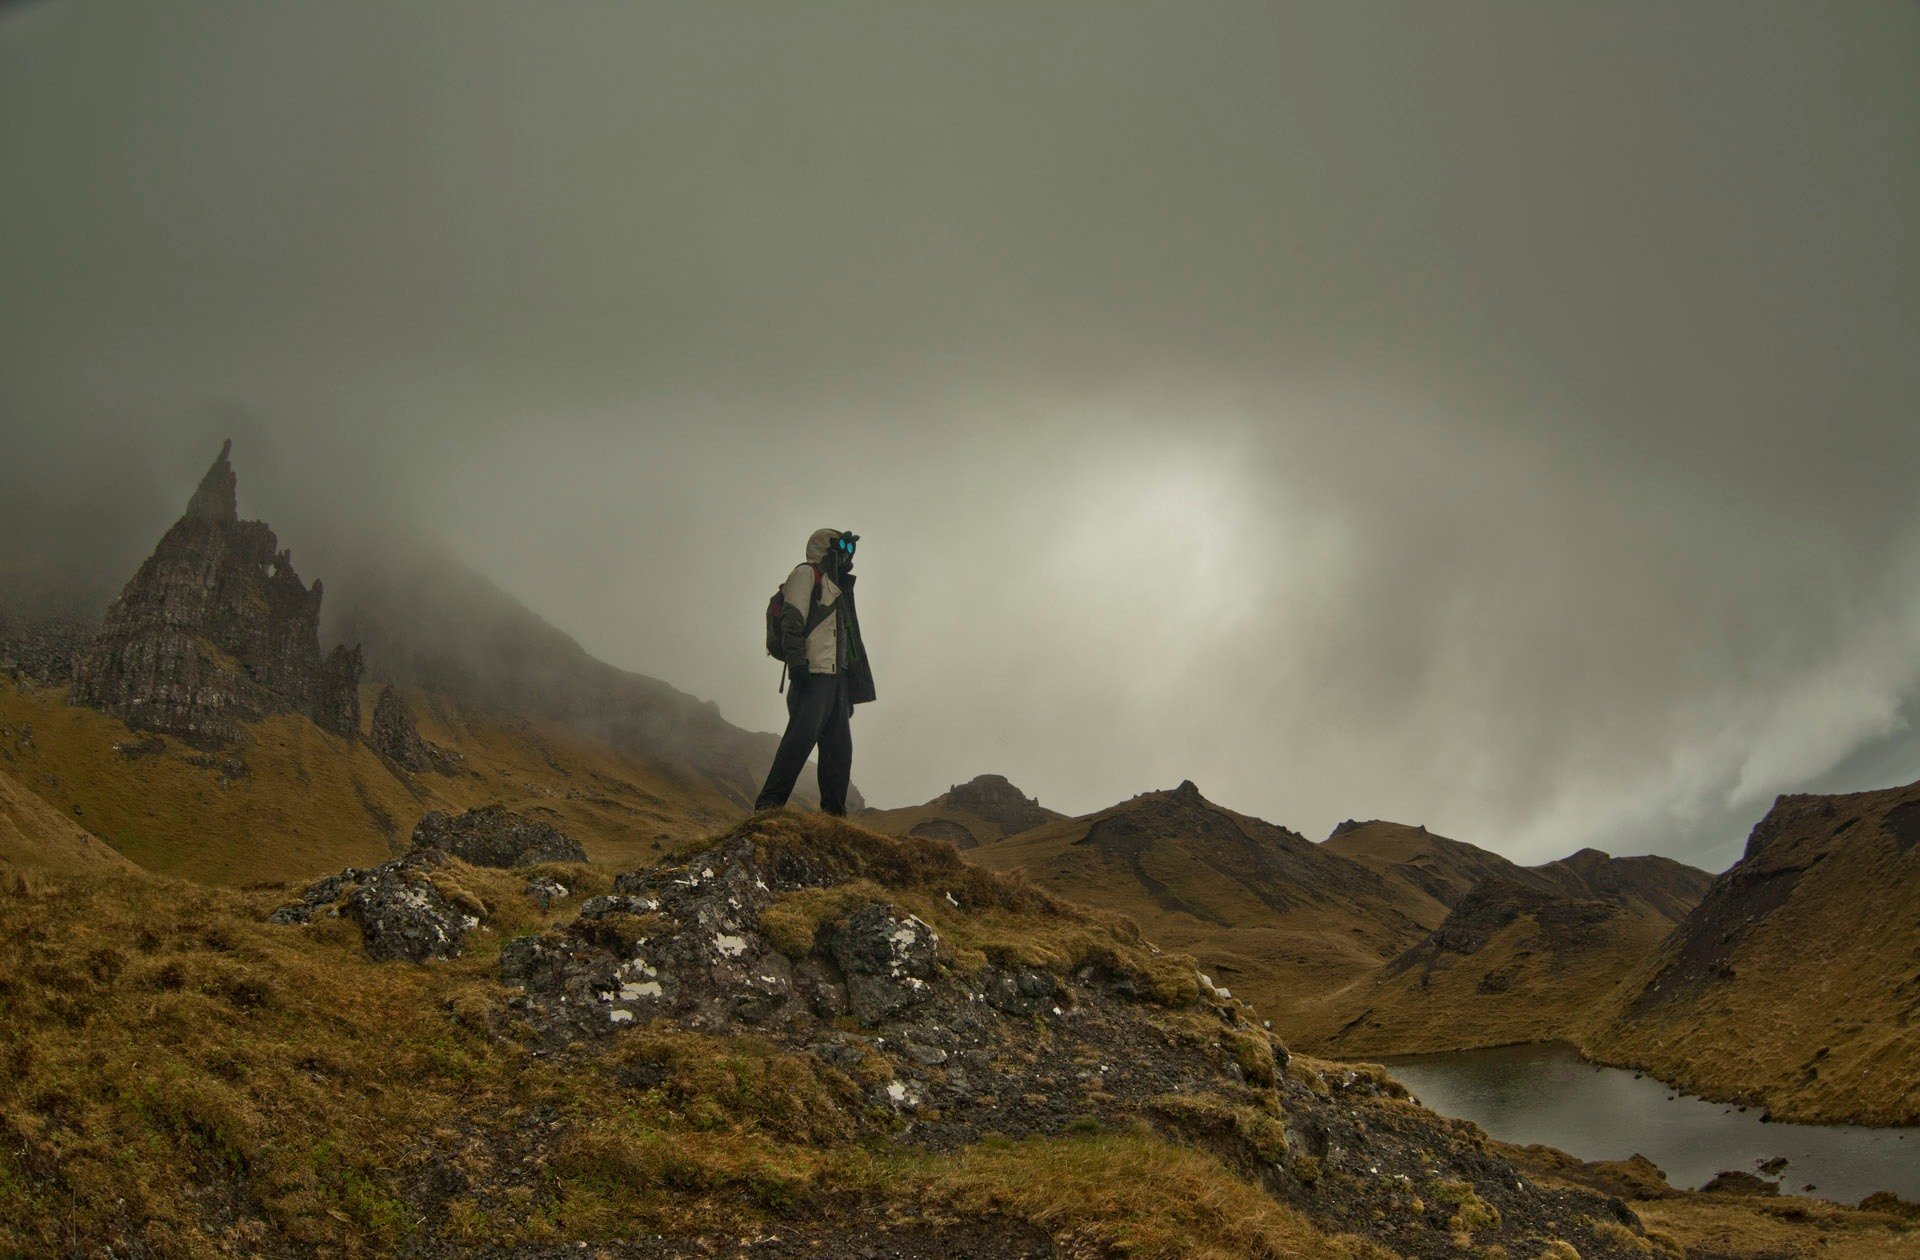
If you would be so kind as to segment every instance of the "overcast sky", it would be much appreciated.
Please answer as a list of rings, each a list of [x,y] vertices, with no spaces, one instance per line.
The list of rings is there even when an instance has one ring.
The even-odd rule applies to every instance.
[[[299,561],[344,520],[391,519],[430,532],[600,656],[713,699],[740,725],[777,730],[785,716],[757,623],[766,598],[819,525],[859,531],[862,613],[881,698],[856,717],[855,780],[875,804],[910,804],[987,770],[1072,813],[1190,777],[1214,800],[1320,836],[1346,816],[1407,820],[1535,862],[1588,844],[1725,866],[1776,792],[1880,785],[1920,778],[1920,239],[1920,7],[1910,3],[957,4],[66,3],[0,10],[0,519],[14,569],[67,553],[137,563],[230,432],[245,512],[273,521]]]

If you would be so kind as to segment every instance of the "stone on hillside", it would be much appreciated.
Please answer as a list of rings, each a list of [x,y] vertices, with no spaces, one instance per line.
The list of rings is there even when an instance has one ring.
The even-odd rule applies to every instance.
[[[493,805],[473,809],[454,817],[437,810],[424,815],[411,836],[414,850],[436,849],[475,865],[509,868],[548,862],[587,862],[587,856],[579,842],[546,822]]]
[[[424,739],[419,733],[416,718],[394,687],[389,684],[383,686],[375,703],[370,726],[369,741],[374,750],[391,764],[413,773],[436,770],[446,773],[459,758]]]
[[[358,737],[360,652],[340,647],[323,656],[317,634],[323,585],[305,586],[265,522],[238,520],[228,442],[197,488],[184,515],[171,527],[113,604],[102,626],[75,658],[71,701],[112,713],[134,728],[171,733],[204,745],[242,738],[242,722],[277,713],[299,713],[337,734]]]
[[[530,878],[523,891],[540,908],[544,910],[550,908],[553,903],[571,896],[571,889],[559,881],[543,875],[536,875]]]
[[[446,865],[447,855],[432,849],[417,851],[369,869],[349,868],[309,885],[299,901],[273,911],[269,921],[282,924],[302,924],[324,916],[343,916],[359,926],[367,955],[377,961],[404,960],[419,963],[461,955],[467,933],[482,925],[485,913],[468,898],[457,903],[432,881],[432,872]]]
[[[884,904],[870,903],[855,911],[836,927],[830,942],[831,954],[845,978],[851,1011],[863,1024],[874,1025],[930,997],[932,990],[927,980],[935,974],[940,939],[926,923],[909,914],[897,914]]]

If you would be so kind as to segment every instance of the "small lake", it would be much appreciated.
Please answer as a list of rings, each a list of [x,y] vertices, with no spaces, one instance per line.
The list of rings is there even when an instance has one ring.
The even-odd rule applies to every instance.
[[[1623,1159],[1638,1152],[1657,1164],[1675,1187],[1698,1188],[1723,1169],[1757,1173],[1763,1161],[1785,1156],[1788,1166],[1777,1179],[1782,1191],[1852,1203],[1877,1190],[1890,1190],[1909,1200],[1920,1199],[1920,1128],[1877,1128],[1761,1122],[1759,1107],[1745,1110],[1684,1095],[1651,1077],[1586,1063],[1570,1045],[1547,1044],[1391,1058],[1382,1061],[1429,1109],[1475,1122],[1494,1138],[1517,1144],[1544,1143],[1586,1160]]]

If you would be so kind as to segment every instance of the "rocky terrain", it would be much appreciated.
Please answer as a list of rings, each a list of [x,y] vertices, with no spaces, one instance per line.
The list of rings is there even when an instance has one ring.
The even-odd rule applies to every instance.
[[[1065,815],[1041,806],[1036,798],[1025,795],[1004,776],[985,773],[944,793],[923,805],[889,810],[868,809],[858,815],[862,824],[885,834],[910,835],[944,840],[964,850],[1063,819]]]
[[[472,809],[453,817],[439,810],[426,813],[411,834],[413,849],[436,849],[474,865],[508,868],[544,863],[587,862],[587,855],[578,841],[546,821],[493,805]]]
[[[135,729],[169,733],[203,746],[244,739],[244,723],[279,713],[299,713],[327,731],[358,737],[360,653],[343,646],[323,655],[318,634],[322,587],[304,585],[272,530],[264,522],[239,520],[228,442],[195,491],[184,514],[169,530],[108,611],[104,623],[74,660],[71,700],[113,714]]]
[[[968,864],[940,842],[890,839],[822,817],[783,813],[691,845],[665,863],[615,875],[590,867],[535,869],[573,880],[572,895],[541,907],[528,872],[472,866],[432,849],[316,886],[276,913],[283,892],[194,889],[142,874],[90,877],[30,895],[0,929],[0,974],[33,978],[0,986],[10,1068],[0,1085],[0,1248],[169,1255],[345,1251],[552,1256],[581,1242],[623,1255],[1029,1256],[1070,1255],[1450,1257],[1465,1253],[1600,1258],[1679,1254],[1616,1196],[1534,1179],[1468,1125],[1426,1113],[1380,1072],[1291,1056],[1248,1009],[1126,923]]]
[[[1766,1105],[1779,1118],[1913,1124],[1920,1116],[1920,782],[1899,788],[1835,796],[1782,796],[1753,830],[1741,860],[1714,881],[1706,896],[1612,1003],[1586,1045],[1607,1060],[1639,1066],[1706,1096]]]

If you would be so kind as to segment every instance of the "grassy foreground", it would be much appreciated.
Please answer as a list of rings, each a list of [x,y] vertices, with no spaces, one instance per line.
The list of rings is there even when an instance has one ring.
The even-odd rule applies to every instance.
[[[543,913],[520,893],[527,874],[454,866],[441,873],[449,894],[482,902],[492,919],[462,959],[428,966],[368,962],[344,919],[296,930],[263,921],[286,891],[217,889],[139,873],[43,878],[0,899],[0,1255],[93,1254],[110,1247],[167,1256],[319,1252],[342,1254],[663,1234],[746,1237],[823,1222],[942,1224],[979,1217],[1028,1223],[1059,1242],[1148,1256],[1378,1255],[1367,1243],[1329,1238],[1205,1151],[1177,1144],[1143,1126],[984,1142],[945,1154],[885,1143],[850,1082],[812,1060],[750,1037],[712,1037],[671,1029],[633,1033],[605,1054],[544,1052],[515,1025],[497,976],[499,942],[571,914],[561,906]],[[611,884],[605,870],[564,868],[578,900]],[[988,930],[1002,936],[1018,926],[1004,918]]]

